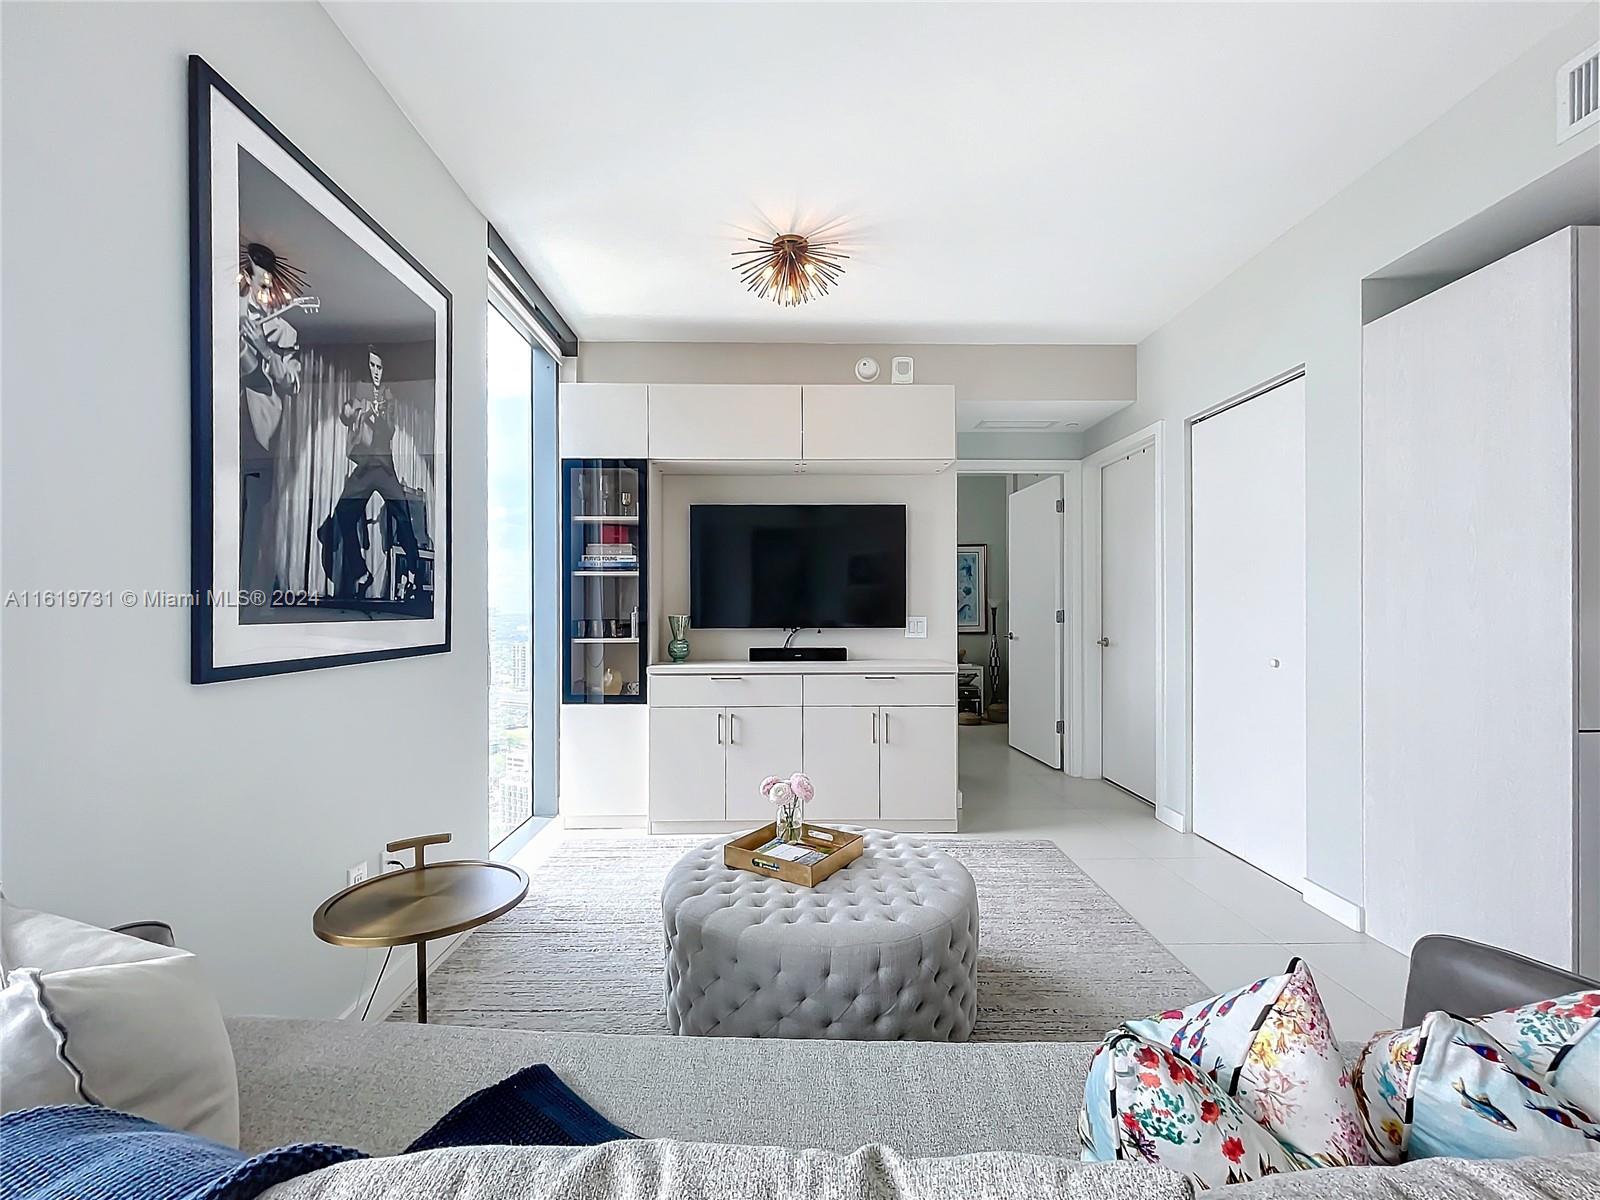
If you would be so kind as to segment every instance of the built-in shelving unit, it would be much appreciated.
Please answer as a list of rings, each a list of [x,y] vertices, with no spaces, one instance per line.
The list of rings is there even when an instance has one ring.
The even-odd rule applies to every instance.
[[[563,526],[564,606],[563,701],[567,704],[594,705],[643,704],[647,682],[643,640],[648,605],[646,551],[643,540],[648,464],[641,459],[571,459],[563,459]],[[614,560],[625,564],[613,567],[602,563]]]

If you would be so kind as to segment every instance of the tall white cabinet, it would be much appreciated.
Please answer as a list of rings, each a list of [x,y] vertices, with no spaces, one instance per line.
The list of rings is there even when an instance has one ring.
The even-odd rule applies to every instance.
[[[1458,933],[1595,975],[1600,967],[1600,536],[1600,229],[1564,229],[1374,322],[1365,329],[1363,392],[1363,724],[1366,920],[1372,935],[1400,950],[1428,932]]]

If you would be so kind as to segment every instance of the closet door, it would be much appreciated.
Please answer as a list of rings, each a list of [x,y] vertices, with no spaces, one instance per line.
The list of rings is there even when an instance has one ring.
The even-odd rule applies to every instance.
[[[1304,883],[1306,811],[1305,528],[1304,379],[1297,378],[1197,423],[1192,429],[1193,633],[1193,787],[1195,832],[1297,889]]]

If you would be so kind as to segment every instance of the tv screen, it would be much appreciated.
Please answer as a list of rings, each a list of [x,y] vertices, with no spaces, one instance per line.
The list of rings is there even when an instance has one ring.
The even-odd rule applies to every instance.
[[[897,628],[906,625],[906,508],[902,505],[737,505],[699,504],[690,506],[690,615],[692,627],[703,628]]]

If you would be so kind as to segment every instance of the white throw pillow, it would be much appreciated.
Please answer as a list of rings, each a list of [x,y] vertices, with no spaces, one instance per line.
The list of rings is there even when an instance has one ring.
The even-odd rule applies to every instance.
[[[238,1086],[233,1056],[219,1008],[193,954],[8,904],[0,895],[0,963],[5,985],[0,994],[0,1112],[62,1103],[96,1103],[237,1147],[239,1136]]]

